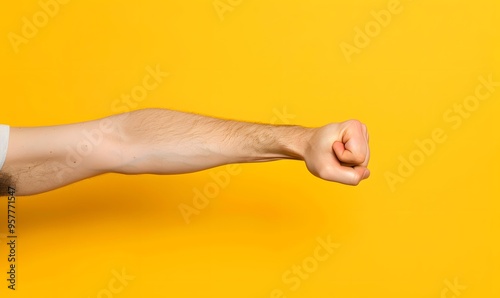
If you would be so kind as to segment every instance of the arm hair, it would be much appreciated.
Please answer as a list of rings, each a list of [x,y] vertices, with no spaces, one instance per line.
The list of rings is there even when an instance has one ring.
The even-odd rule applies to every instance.
[[[13,177],[11,175],[1,172],[0,173],[0,197],[9,195],[9,187],[14,188],[15,188],[14,181]]]

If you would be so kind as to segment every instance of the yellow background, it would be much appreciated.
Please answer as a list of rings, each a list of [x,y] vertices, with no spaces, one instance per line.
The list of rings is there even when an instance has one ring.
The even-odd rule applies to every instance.
[[[457,281],[463,287],[459,297],[500,297],[499,194],[499,137],[500,87],[454,130],[442,115],[476,91],[480,76],[500,81],[500,7],[496,0],[460,1],[405,0],[400,3],[402,10],[348,63],[340,47],[343,42],[354,45],[355,31],[375,19],[371,13],[386,9],[390,1],[305,1],[221,0],[234,6],[220,18],[211,1],[74,1],[59,5],[59,11],[16,51],[9,39],[9,31],[22,36],[23,16],[30,20],[42,9],[37,0],[7,1],[0,12],[0,75],[1,97],[0,122],[16,126],[33,126],[66,123],[98,118],[117,112],[112,104],[140,84],[147,73],[146,68],[159,66],[170,75],[135,108],[162,107],[243,120],[316,126],[357,117],[368,125],[371,138],[371,178],[355,188],[322,181],[310,175],[300,161],[242,165],[240,170],[209,204],[187,225],[179,211],[179,203],[192,204],[195,189],[203,190],[224,167],[193,174],[166,177],[105,175],[41,195],[17,199],[18,262],[17,291],[7,290],[6,197],[1,199],[0,297],[269,297],[273,289],[281,289],[287,297],[443,297],[455,296],[447,284]],[[418,149],[414,141],[426,139],[439,127],[448,137],[392,192],[386,177],[388,172],[398,175],[399,156],[406,159]],[[314,255],[318,236],[342,245],[294,290],[282,278],[287,271]],[[114,282],[114,273],[123,271],[135,277],[124,286]],[[120,290],[110,293],[109,283]],[[288,117],[278,117],[285,109]]]

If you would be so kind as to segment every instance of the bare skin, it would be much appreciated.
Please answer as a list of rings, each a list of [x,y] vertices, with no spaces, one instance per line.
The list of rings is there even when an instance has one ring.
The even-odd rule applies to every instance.
[[[369,176],[368,164],[370,156],[368,132],[365,125],[356,120],[330,124],[317,128],[260,124],[221,119],[163,109],[145,109],[92,121],[66,125],[28,128],[12,127],[10,133],[9,146],[5,163],[0,174],[5,177],[0,195],[5,195],[7,186],[15,187],[17,195],[24,196],[47,192],[84,179],[107,173],[136,174],[178,174],[194,172],[226,164],[237,163],[264,162],[285,159],[303,160],[311,173],[325,180],[351,185],[357,185]]]

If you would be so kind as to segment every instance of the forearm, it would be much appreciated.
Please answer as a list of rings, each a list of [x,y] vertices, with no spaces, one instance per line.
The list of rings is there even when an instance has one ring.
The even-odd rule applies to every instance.
[[[317,128],[308,128],[297,126],[278,126],[227,120],[162,109],[147,109],[76,124],[29,128],[11,128],[5,164],[0,175],[0,182],[16,188],[18,195],[31,195],[55,189],[74,182],[109,172],[128,174],[176,174],[194,172],[225,164],[270,161],[281,159],[293,159],[304,160],[309,171],[322,179],[353,185],[368,177],[370,173],[367,167],[370,157],[366,126],[355,120],[330,124]]]
[[[205,116],[161,109],[146,109],[125,114],[121,116],[122,137],[125,143],[122,154],[123,163],[117,171],[128,174],[146,173],[163,174],[175,174],[191,172],[231,163],[262,162],[283,159],[303,159],[307,145],[312,129],[298,126],[277,126],[219,119]]]

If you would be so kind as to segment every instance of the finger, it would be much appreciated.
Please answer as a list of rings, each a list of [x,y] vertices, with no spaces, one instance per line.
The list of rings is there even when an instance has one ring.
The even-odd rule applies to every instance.
[[[337,157],[342,163],[355,165],[359,165],[364,162],[366,158],[367,148],[365,137],[360,135],[358,135],[348,139],[345,143],[340,142],[336,141],[332,146],[332,148]]]
[[[363,124],[362,126],[364,135],[365,136],[367,149],[366,156],[365,160],[361,163],[361,166],[367,167],[369,163],[370,157],[369,137],[369,134],[366,125]]]
[[[335,175],[335,181],[348,185],[352,185],[355,186],[359,184],[362,180],[366,179],[370,176],[370,172],[367,168],[362,166],[350,167],[339,166],[335,170],[334,177]]]
[[[369,133],[368,133],[366,125],[363,124],[362,127],[363,133],[365,137],[367,143],[369,143]]]
[[[367,148],[367,151],[365,159],[360,165],[361,166],[368,167],[368,166],[370,159],[370,150],[371,149]]]
[[[332,146],[332,148],[338,160],[342,163],[346,162],[341,158],[344,156],[344,153],[346,150],[343,142],[335,141]]]
[[[344,153],[345,149],[345,148],[344,144],[340,142],[336,142],[337,144],[334,143],[334,151],[335,157],[338,161],[341,166],[350,167],[358,166],[358,164],[357,164],[346,162],[341,161],[339,157],[338,156]],[[343,153],[340,153],[341,152]]]
[[[344,144],[346,150],[352,154],[349,156],[355,160],[351,161],[351,162],[359,164],[365,160],[367,149],[367,141],[365,133],[367,127],[363,124],[359,123],[359,124],[351,126],[351,129],[347,130],[343,137],[342,141]]]

